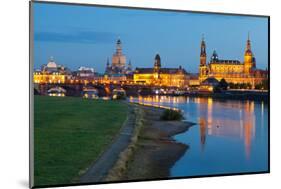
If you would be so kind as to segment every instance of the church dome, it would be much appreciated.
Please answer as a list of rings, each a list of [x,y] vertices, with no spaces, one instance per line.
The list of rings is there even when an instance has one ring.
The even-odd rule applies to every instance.
[[[54,61],[52,57],[51,57],[47,65],[48,68],[57,68],[57,65]]]

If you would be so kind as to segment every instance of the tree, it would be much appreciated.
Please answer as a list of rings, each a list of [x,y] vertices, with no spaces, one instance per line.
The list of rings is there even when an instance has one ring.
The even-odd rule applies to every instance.
[[[269,86],[269,84],[268,79],[264,79],[262,82],[262,87],[264,90],[268,90]]]
[[[268,90],[268,84],[269,84],[267,79],[263,80],[262,82],[255,85],[255,89],[262,90]]]
[[[227,90],[228,86],[228,84],[224,78],[222,78],[219,83],[219,88],[223,90]]]

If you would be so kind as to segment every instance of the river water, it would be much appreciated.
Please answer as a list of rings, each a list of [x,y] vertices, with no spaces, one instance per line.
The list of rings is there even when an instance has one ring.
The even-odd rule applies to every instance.
[[[177,135],[173,138],[182,143],[186,144],[190,147],[186,152],[175,164],[170,171],[170,177],[193,176],[223,174],[242,173],[268,171],[268,104],[264,102],[231,100],[217,100],[210,98],[178,97],[160,96],[152,96],[148,97],[129,98],[131,102],[137,102],[142,104],[175,108],[182,110],[186,120],[197,123],[187,131]]]

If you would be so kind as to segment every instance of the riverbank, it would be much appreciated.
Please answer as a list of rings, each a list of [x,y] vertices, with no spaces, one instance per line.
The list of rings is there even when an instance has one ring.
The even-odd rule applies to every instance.
[[[128,108],[127,104],[117,101],[90,100],[72,97],[59,97],[39,96],[35,95],[34,98],[34,183],[35,187],[76,183],[75,179],[81,175],[81,170],[87,169],[91,163],[97,159],[100,155],[109,145],[119,132],[127,116]]]
[[[124,158],[128,161],[122,164],[126,167],[124,167],[118,171],[114,171],[110,173],[106,180],[108,181],[131,180],[144,180],[151,179],[168,178],[170,174],[169,172],[174,163],[188,150],[188,146],[184,144],[176,142],[172,137],[177,134],[187,131],[193,124],[188,122],[176,121],[163,121],[159,119],[165,109],[138,105],[137,105],[139,109],[141,109],[143,113],[141,120],[142,124],[138,133],[137,138],[133,147],[133,152],[126,154],[130,158]],[[120,165],[116,165],[115,168],[119,166]]]

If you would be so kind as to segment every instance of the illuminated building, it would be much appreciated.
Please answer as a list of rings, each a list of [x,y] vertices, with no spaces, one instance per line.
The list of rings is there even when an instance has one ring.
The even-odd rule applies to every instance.
[[[103,77],[101,82],[105,84],[119,84],[127,82],[127,76],[124,74],[108,74],[110,75],[105,74]]]
[[[76,71],[72,72],[72,77],[70,81],[70,83],[80,83],[87,84],[89,83],[97,80],[97,76],[98,74],[94,72],[94,69],[93,68],[83,67],[78,67],[80,68]]]
[[[93,68],[81,67],[80,66],[77,72],[77,76],[81,77],[82,78],[90,78],[94,77],[95,73]]]
[[[237,60],[225,60],[219,59],[216,51],[213,52],[211,59],[209,63],[205,62],[207,61],[206,44],[204,38],[202,39],[201,44],[200,60],[199,71],[199,79],[200,83],[209,77],[213,77],[220,81],[223,77],[228,83],[250,83],[253,87],[257,84],[261,83],[263,80],[267,79],[267,74],[268,74],[267,70],[261,70],[256,68],[256,60],[253,53],[251,49],[251,42],[249,36],[248,36],[245,53],[244,54],[244,63]]]
[[[68,69],[63,66],[59,65],[56,64],[52,57],[51,57],[47,65],[43,65],[41,69],[42,70],[38,70],[34,71],[33,76],[34,83],[42,84],[53,83],[57,84],[64,83],[71,77],[71,73]]]
[[[155,58],[154,67],[152,68],[136,68],[134,73],[133,75],[133,79],[135,84],[148,85],[159,86],[176,87],[180,87],[182,88],[187,86],[189,77],[188,73],[180,66],[178,67],[180,68],[162,68],[161,65],[161,60],[159,54],[157,54]]]
[[[130,60],[128,66],[126,66],[126,57],[122,52],[122,44],[120,39],[118,39],[116,45],[116,51],[113,55],[112,58],[112,62],[111,66],[108,58],[107,61],[105,73],[106,75],[117,74],[127,74],[131,72],[132,71],[132,67],[131,62]]]
[[[190,74],[189,83],[189,87],[198,87],[200,84],[198,77],[198,74]]]

